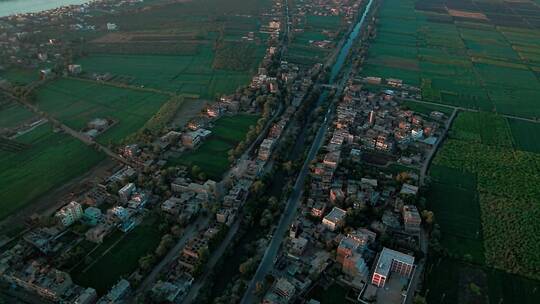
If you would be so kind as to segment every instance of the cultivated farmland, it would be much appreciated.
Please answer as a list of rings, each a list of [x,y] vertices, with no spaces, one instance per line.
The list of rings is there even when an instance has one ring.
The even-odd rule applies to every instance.
[[[42,110],[63,122],[70,127],[81,131],[93,118],[103,118],[115,121],[113,126],[97,137],[98,141],[105,144],[112,143],[118,143],[123,139],[141,128],[153,114],[157,112],[169,97],[164,95],[151,92],[139,91],[100,84],[95,82],[72,79],[59,79],[47,84],[36,91],[36,105]]]
[[[96,22],[115,22],[120,28],[119,32],[109,33],[92,41],[84,46],[85,56],[78,60],[89,77],[96,74],[107,75],[109,81],[147,87],[180,94],[187,94],[205,99],[213,99],[218,95],[233,93],[238,87],[248,84],[265,52],[267,34],[259,33],[259,27],[269,21],[260,14],[270,6],[270,1],[262,0],[248,2],[236,0],[227,1],[211,0],[193,1],[193,2],[151,6],[147,9],[136,14],[123,14],[105,19],[96,16]]]
[[[44,124],[29,132],[14,139],[14,141],[23,145],[19,151],[0,151],[0,199],[1,203],[0,214],[0,219],[4,219],[12,213],[27,205],[45,193],[82,174],[98,163],[105,157],[77,140],[65,134],[53,132],[50,124]]]
[[[401,79],[406,83],[420,87],[425,100],[452,105],[527,117],[538,117],[540,113],[540,82],[538,78],[539,64],[536,52],[540,38],[540,30],[535,28],[531,13],[540,12],[540,7],[532,3],[486,2],[475,1],[463,3],[404,0],[385,0],[380,7],[376,38],[370,46],[363,72],[364,76],[375,76]]]
[[[214,126],[211,130],[213,133],[200,147],[193,151],[185,153],[179,157],[171,160],[171,164],[175,165],[198,166],[210,179],[220,180],[224,172],[228,169],[230,164],[228,160],[228,151],[235,148],[238,143],[244,139],[249,128],[257,122],[258,116],[250,115],[235,115],[221,118],[217,120]]]
[[[502,299],[507,302],[535,303],[534,299],[538,297],[538,265],[540,261],[540,240],[536,231],[540,230],[538,219],[540,215],[540,191],[537,186],[540,182],[540,154],[533,153],[536,148],[534,138],[525,135],[537,128],[537,124],[507,119],[494,114],[465,112],[459,114],[442,149],[438,153],[430,170],[432,181],[428,198],[430,208],[434,210],[436,219],[441,228],[441,244],[451,256],[440,261],[431,261],[434,268],[428,278],[428,298],[435,302],[448,303],[462,302],[463,291],[468,289],[461,285],[468,277],[483,290],[487,288],[489,301],[497,303]],[[451,283],[443,290],[438,278],[440,273],[450,273],[455,273]],[[504,280],[520,281],[529,288],[522,288],[515,284],[511,286],[501,286]],[[472,273],[463,277],[459,269]]]
[[[160,241],[161,234],[158,229],[157,218],[150,216],[131,231],[124,235],[120,232],[115,232],[102,244],[92,253],[88,259],[89,263],[83,263],[71,273],[75,282],[81,285],[95,288],[99,294],[105,294],[109,288],[122,278],[127,278],[127,276],[137,269],[139,259],[149,253],[153,253]]]

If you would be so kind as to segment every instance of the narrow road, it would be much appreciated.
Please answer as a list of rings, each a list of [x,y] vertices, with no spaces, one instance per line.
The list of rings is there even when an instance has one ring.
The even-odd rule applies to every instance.
[[[141,284],[140,284],[135,293],[137,297],[144,294],[153,284],[156,280],[156,279],[163,269],[166,266],[176,258],[177,258],[180,252],[188,241],[197,233],[199,227],[206,227],[210,221],[210,217],[199,217],[196,221],[190,224],[183,232],[183,234],[176,244],[167,254],[153,269],[150,274],[147,275]]]
[[[428,155],[421,168],[420,173],[420,186],[424,185],[426,175],[430,165],[439,147],[446,137],[454,119],[456,118],[458,112],[458,108],[454,108],[454,110],[450,117],[447,121],[445,125],[445,128],[442,134],[439,139],[436,143],[428,153]]]
[[[10,97],[17,101],[34,113],[39,116],[47,120],[52,123],[56,127],[61,128],[66,134],[70,135],[75,138],[87,145],[91,146],[104,153],[113,159],[118,161],[124,164],[135,168],[136,165],[121,157],[116,153],[111,150],[105,146],[94,140],[69,127],[47,113],[43,112],[36,106],[27,101],[25,97],[19,98],[8,92],[9,97]]]
[[[220,259],[238,231],[240,224],[240,219],[237,219],[231,227],[228,232],[225,238],[221,243],[219,247],[211,254],[210,258],[206,264],[204,268],[203,273],[194,283],[191,287],[188,294],[181,303],[189,304],[196,300],[200,290],[203,287],[212,271]]]
[[[455,106],[444,104],[414,99],[404,98],[397,98],[398,100],[405,101],[413,102],[421,104],[431,105],[436,106],[443,107],[451,109],[456,109],[460,111],[473,112],[481,112],[480,110]],[[507,118],[525,121],[533,123],[540,123],[540,120],[531,118],[529,118],[513,115],[498,113],[496,114],[498,115]]]

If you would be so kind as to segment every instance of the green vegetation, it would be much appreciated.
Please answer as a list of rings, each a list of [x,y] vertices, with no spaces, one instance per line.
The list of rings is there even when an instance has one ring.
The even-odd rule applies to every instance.
[[[131,273],[137,269],[140,258],[148,254],[153,252],[160,242],[161,233],[159,231],[156,217],[149,216],[140,224],[124,236],[118,233],[112,235],[91,255],[90,260],[95,263],[90,268],[83,271],[87,266],[83,264],[72,272],[73,279],[78,284],[95,288],[99,294],[103,294],[121,278],[127,278]],[[116,242],[121,238],[120,242]]]
[[[540,124],[520,120],[512,119],[508,119],[508,121],[516,149],[536,153],[540,153]]]
[[[420,113],[425,115],[429,115],[431,112],[436,111],[443,113],[449,116],[453,111],[452,109],[447,107],[435,105],[428,104],[424,104],[411,101],[405,101],[401,103],[407,108],[415,112]]]
[[[39,108],[76,130],[83,130],[91,120],[97,118],[104,118],[116,121],[113,126],[97,137],[98,141],[102,143],[117,143],[129,135],[140,129],[160,108],[166,101],[168,96],[155,93],[122,88],[101,84],[94,82],[63,78],[49,83],[36,91],[37,98],[36,103]]]
[[[490,266],[511,272],[533,277],[538,277],[534,270],[540,259],[540,245],[536,231],[540,231],[540,222],[536,220],[540,214],[540,190],[537,186],[540,182],[540,175],[538,175],[538,165],[540,161],[540,155],[512,149],[509,129],[505,119],[494,115],[470,113],[461,113],[456,121],[449,138],[434,160],[435,164],[462,172],[476,175],[476,187],[467,191],[476,190],[479,196],[486,262]],[[449,170],[440,175],[447,178],[456,172]],[[445,232],[441,225],[443,235]]]
[[[342,19],[338,16],[325,16],[307,15],[302,21],[301,28],[303,25],[304,31],[294,35],[287,52],[288,61],[298,64],[305,65],[312,65],[316,63],[322,63],[335,46],[337,41],[342,37],[344,28],[342,23]],[[325,47],[317,46],[312,43],[326,40],[331,42]]]
[[[346,299],[347,289],[335,283],[331,285],[326,289],[320,287],[315,289],[310,295],[311,298],[318,300],[321,304],[342,303],[349,303]]]
[[[0,199],[2,206],[0,210],[0,219],[3,219],[19,209],[29,204],[47,192],[86,172],[105,157],[89,147],[68,135],[53,132],[50,125],[46,124],[16,138],[16,142],[28,145],[27,147],[15,152],[0,151]]]
[[[16,127],[36,116],[34,114],[22,106],[14,102],[7,102],[5,103],[0,103],[0,128],[7,128]]]
[[[204,46],[196,56],[134,55],[95,55],[83,58],[79,62],[90,71],[100,73],[110,73],[116,76],[129,79],[128,84],[138,86],[144,86],[180,94],[190,94],[197,95],[203,98],[214,98],[218,95],[234,92],[240,86],[248,83],[250,76],[244,72],[224,70],[216,70],[212,68],[214,55],[209,46]]]
[[[0,80],[3,78],[15,85],[25,85],[38,80],[39,76],[38,69],[27,70],[19,69],[11,69],[6,71],[0,72]]]
[[[540,154],[524,151],[537,149],[534,137],[527,137],[531,132],[539,127],[535,124],[504,118],[495,114],[463,112],[458,115],[446,141],[436,156],[430,174],[432,181],[427,199],[440,228],[440,243],[447,255],[437,260],[433,259],[429,264],[426,293],[429,303],[485,302],[496,303],[508,302],[535,303],[540,295],[540,279],[536,270],[540,259],[540,244],[537,233],[540,229],[540,223],[537,219],[540,214],[540,191],[537,186],[540,182],[539,168]],[[473,288],[465,288],[469,283]]]
[[[113,82],[149,87],[174,93],[195,95],[205,99],[212,99],[219,95],[232,93],[240,86],[247,84],[266,51],[266,36],[259,33],[260,24],[265,21],[261,15],[272,3],[267,0],[246,1],[238,0],[203,0],[165,4],[157,6],[149,6],[147,10],[113,16],[97,17],[96,23],[113,22],[119,26],[121,32],[104,35],[83,46],[86,55],[78,61],[87,73],[111,74]],[[243,38],[253,33],[250,41]]]
[[[261,48],[258,48],[253,44],[233,42],[224,42],[217,45],[216,52],[213,64],[213,69],[221,69],[235,71],[247,71],[257,66],[259,60],[256,60],[261,57],[260,51],[265,51]],[[262,56],[264,56],[263,52]]]
[[[250,127],[256,124],[258,117],[253,115],[237,115],[224,117],[216,121],[214,127],[211,129],[212,133],[210,137],[196,150],[185,153],[177,159],[170,160],[169,164],[174,165],[196,166],[210,178],[220,180],[222,175],[229,168],[228,151],[234,149],[239,142],[243,140]]]
[[[540,83],[537,76],[539,67],[538,58],[531,50],[538,50],[538,30],[528,30],[526,23],[505,24],[519,19],[528,20],[527,10],[521,10],[516,14],[512,13],[519,4],[508,4],[504,6],[494,2],[481,3],[481,5],[467,4],[462,10],[466,12],[482,12],[490,17],[488,21],[450,16],[445,5],[446,1],[430,4],[426,1],[406,0],[385,0],[379,9],[376,39],[370,45],[368,57],[362,73],[367,76],[402,79],[405,83],[421,87],[424,100],[464,107],[528,117],[536,117],[540,115],[540,105],[536,102],[540,97]],[[503,15],[489,16],[496,10],[501,13],[512,15],[512,21],[507,20]]]

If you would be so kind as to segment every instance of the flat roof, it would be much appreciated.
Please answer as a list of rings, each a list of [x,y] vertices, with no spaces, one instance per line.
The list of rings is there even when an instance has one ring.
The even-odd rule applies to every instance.
[[[406,264],[413,265],[414,263],[414,257],[388,248],[384,247],[379,256],[375,270],[375,272],[386,277],[388,277],[391,267],[392,261],[395,260]]]

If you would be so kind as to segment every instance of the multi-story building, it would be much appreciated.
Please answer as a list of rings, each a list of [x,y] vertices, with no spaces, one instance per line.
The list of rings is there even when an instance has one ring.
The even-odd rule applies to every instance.
[[[325,227],[331,231],[334,231],[338,229],[343,226],[346,214],[346,211],[340,208],[336,207],[334,207],[329,214],[324,217],[322,223]]]
[[[118,194],[122,202],[128,202],[130,199],[132,194],[136,191],[136,187],[134,183],[128,183],[118,191]]]
[[[403,206],[403,213],[404,227],[406,231],[411,232],[416,232],[420,230],[421,221],[421,217],[416,207],[412,205],[407,205]]]
[[[385,247],[379,255],[374,272],[372,278],[371,283],[378,287],[384,287],[391,273],[396,273],[400,275],[409,278],[413,270],[414,264],[414,257],[394,250],[389,249]]]
[[[58,218],[64,227],[68,227],[74,223],[78,220],[82,218],[83,214],[83,212],[82,208],[80,204],[74,201],[72,201],[67,205],[62,208],[57,212],[56,211],[55,217]]]

